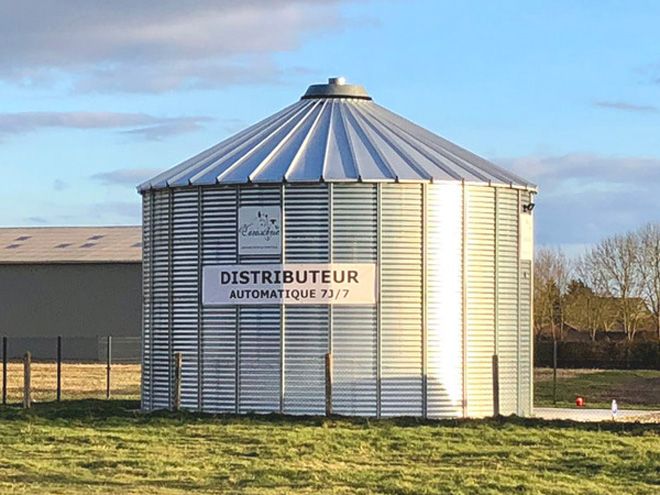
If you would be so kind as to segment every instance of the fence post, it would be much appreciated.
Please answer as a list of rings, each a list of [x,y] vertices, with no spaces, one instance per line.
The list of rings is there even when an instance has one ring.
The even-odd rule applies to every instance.
[[[556,404],[557,400],[556,393],[557,395],[557,373],[558,351],[558,347],[556,339],[553,342],[553,404]]]
[[[497,354],[492,354],[492,376],[493,384],[492,382],[493,392],[493,416],[500,416],[500,398],[499,375],[499,363]]]
[[[31,406],[32,401],[31,392],[31,354],[29,351],[24,354],[24,372],[23,407],[28,410]]]
[[[332,416],[332,398],[333,376],[333,364],[332,353],[329,352],[325,354],[325,412],[326,416]]]
[[[8,354],[7,337],[3,335],[2,342],[2,396],[2,405],[7,405],[7,378],[8,358]]]
[[[57,382],[56,401],[59,402],[61,401],[62,381],[62,336],[58,336],[57,339]]]
[[[176,352],[174,355],[174,364],[173,403],[172,405],[173,411],[177,412],[180,410],[181,402],[182,369],[182,353]]]
[[[106,363],[106,399],[110,399],[111,395],[111,379],[112,357],[112,337],[107,335]]]

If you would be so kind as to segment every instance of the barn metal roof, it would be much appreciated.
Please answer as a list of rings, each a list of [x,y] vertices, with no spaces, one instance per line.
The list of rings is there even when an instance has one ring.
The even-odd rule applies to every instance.
[[[146,182],[138,187],[140,191],[191,185],[298,182],[305,183],[326,181],[331,182],[462,181],[529,189],[536,189],[535,185],[401,117],[374,103],[362,86],[346,84],[343,78],[331,78],[328,84],[312,85],[299,101]]]
[[[50,227],[0,228],[0,264],[101,263],[140,263],[142,254],[141,243],[142,232],[140,226],[130,226],[126,227]]]

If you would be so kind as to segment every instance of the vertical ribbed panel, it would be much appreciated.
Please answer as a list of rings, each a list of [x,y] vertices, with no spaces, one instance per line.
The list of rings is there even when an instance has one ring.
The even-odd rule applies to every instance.
[[[461,417],[463,396],[462,381],[462,191],[461,184],[430,184],[427,189],[427,372],[427,415],[432,418]]]
[[[531,305],[532,304],[531,295],[532,294],[531,287],[533,271],[532,266],[532,261],[528,260],[521,260],[521,267],[520,320],[520,355],[519,387],[520,391],[519,414],[523,416],[529,416],[532,412],[533,388],[532,380],[533,374],[533,363]]]
[[[280,405],[280,308],[267,306],[259,307],[251,307],[241,306],[239,310],[239,413],[263,413],[278,412]]]
[[[182,356],[182,364],[181,404],[183,408],[196,409],[198,404],[198,280],[198,265],[197,261],[198,251],[198,196],[197,189],[173,189],[172,234],[172,285],[174,306],[172,310],[172,340],[173,352],[180,352]]]
[[[381,319],[381,416],[422,416],[422,274],[422,188],[420,184],[384,184],[382,188],[381,211]]]
[[[474,417],[493,415],[492,356],[495,350],[495,221],[494,188],[486,187],[472,186],[467,188],[467,202],[466,275],[466,309],[467,313],[466,330],[466,382],[468,415]]]
[[[238,351],[239,367],[238,388],[239,412],[244,413],[248,412],[267,413],[280,411],[282,350],[281,343],[281,309],[279,305],[271,306],[239,306],[238,332],[239,338]],[[270,187],[242,187],[239,191],[239,206],[281,206],[281,186]],[[281,263],[281,255],[251,255],[249,256],[239,256],[238,263]]]
[[[329,306],[312,306],[286,305],[285,312],[284,400],[283,411],[289,414],[323,414],[325,409],[325,355],[328,351]],[[321,263],[329,261],[329,189],[327,185],[315,185],[313,186],[287,186],[285,193],[285,261],[301,263]]]
[[[285,194],[285,230],[286,262],[305,263],[323,263],[329,261],[329,215],[328,211],[329,199],[327,185],[318,185],[314,186],[287,186]]]
[[[533,384],[532,380],[533,374],[532,306],[533,278],[533,260],[520,260],[520,310],[519,355],[519,415],[530,416],[532,412],[533,390]],[[525,204],[530,203],[532,194],[524,191],[521,195],[521,202]],[[528,238],[530,243],[529,252],[533,254],[533,234]],[[521,213],[521,215],[531,215],[531,213]]]
[[[170,266],[170,190],[154,192],[153,227],[153,238],[152,267],[153,285],[152,352],[152,373],[151,380],[152,384],[151,409],[168,408],[170,404],[171,368],[170,315],[169,301],[170,297],[170,283],[171,279]]]
[[[377,311],[375,306],[334,306],[333,310],[332,347],[334,363],[333,410],[336,414],[372,416],[377,415]],[[337,184],[333,186],[333,226],[333,262],[356,262],[377,263],[377,191],[375,185],[369,184],[343,185]]]
[[[237,385],[236,375],[237,355],[237,309],[233,307],[205,307],[201,310],[203,315],[202,330],[202,409],[207,412],[235,412]],[[229,264],[237,262],[236,228],[237,224],[237,188],[203,188],[202,193],[202,257],[203,265]]]
[[[152,215],[152,199],[153,193],[148,192],[143,195],[142,202],[142,216],[143,220],[142,239],[142,253],[143,257],[142,272],[143,298],[142,325],[142,374],[141,379],[142,405],[142,409],[148,410],[151,406],[151,375],[152,371],[151,362],[152,330],[152,322],[151,305],[153,301],[151,291],[152,277],[151,279],[152,261],[151,247],[153,226]]]
[[[286,334],[285,341],[284,406],[283,412],[289,414],[308,414],[319,415],[325,412],[325,355],[328,351],[328,308],[316,306],[286,306],[285,323]]]
[[[518,366],[519,352],[518,317],[519,313],[518,302],[519,297],[518,278],[518,219],[519,215],[518,198],[518,190],[499,188],[496,190],[497,206],[497,268],[497,349],[499,364],[499,395],[500,413],[504,415],[516,414],[518,410]]]

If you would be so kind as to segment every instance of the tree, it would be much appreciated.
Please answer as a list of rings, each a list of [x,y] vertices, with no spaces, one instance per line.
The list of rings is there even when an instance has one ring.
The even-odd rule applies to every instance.
[[[550,327],[554,340],[563,340],[564,304],[562,296],[566,289],[571,269],[568,259],[560,249],[546,248],[540,248],[536,253],[534,269],[534,286],[535,328],[537,335],[546,325]]]
[[[660,339],[660,224],[649,224],[642,228],[638,233],[640,249],[639,258],[639,271],[641,276],[642,290],[642,295],[649,309],[653,315],[658,338]]]
[[[602,310],[603,302],[601,297],[594,293],[594,291],[581,280],[573,280],[569,283],[567,291],[564,297],[565,317],[565,322],[577,329],[583,331],[588,331],[592,340],[595,341],[596,334],[601,325],[602,317]]]
[[[615,299],[618,307],[620,320],[629,341],[633,339],[644,316],[644,312],[640,305],[639,295],[642,289],[642,277],[640,273],[640,243],[637,235],[629,233],[624,235],[616,235],[605,239],[596,245],[584,258],[585,270],[592,271],[592,276],[597,286],[607,295]]]
[[[616,302],[608,296],[607,281],[598,265],[598,259],[588,253],[577,258],[574,263],[574,270],[579,280],[580,286],[585,288],[581,292],[581,303],[571,305],[571,318],[586,318],[584,330],[588,330],[591,334],[591,339],[595,340],[597,330],[601,330],[606,333],[612,330],[617,322],[617,312],[615,308]],[[577,313],[584,310],[586,315]]]

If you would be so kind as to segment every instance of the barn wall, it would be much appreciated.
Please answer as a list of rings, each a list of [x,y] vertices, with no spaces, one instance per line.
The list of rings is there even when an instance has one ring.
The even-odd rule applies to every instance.
[[[54,338],[59,335],[65,338],[65,357],[73,359],[98,360],[98,336],[139,337],[142,321],[141,263],[127,263],[87,264],[28,264],[0,265],[0,334],[10,337],[9,349],[13,356],[18,356],[26,350],[30,350],[36,359],[53,359],[55,345],[44,338]]]

